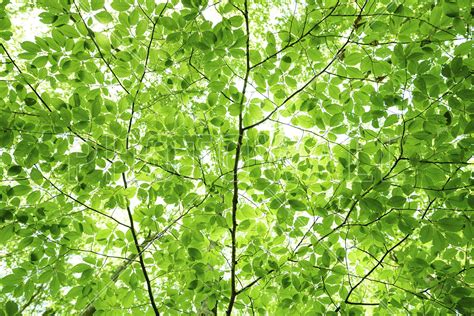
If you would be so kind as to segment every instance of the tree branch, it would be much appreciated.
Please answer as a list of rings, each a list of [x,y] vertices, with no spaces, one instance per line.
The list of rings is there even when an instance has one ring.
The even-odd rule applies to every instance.
[[[148,64],[149,60],[150,52],[154,37],[155,29],[160,17],[161,17],[168,5],[168,0],[156,19],[153,23],[151,35],[147,48],[144,67],[142,74],[139,80],[137,89],[135,93],[134,98],[132,102],[131,115],[129,121],[126,139],[126,148],[128,151],[129,145],[129,138],[132,126],[135,110],[135,106],[137,98],[140,92],[143,81],[145,77]]]
[[[108,218],[114,221],[118,224],[125,227],[129,228],[131,227],[121,222],[110,215],[109,215],[98,210],[82,202],[71,195],[67,193],[62,190],[57,186],[48,178],[36,167],[36,168],[40,173],[44,179],[50,183],[55,189],[63,195],[67,197],[78,204],[98,214]]]
[[[326,72],[333,63],[338,59],[340,55],[344,50],[346,46],[350,43],[350,39],[352,35],[356,30],[356,26],[354,26],[349,34],[348,38],[345,42],[338,50],[330,61],[322,70],[317,73],[308,81],[301,87],[299,88],[290,95],[279,105],[275,108],[265,117],[259,121],[248,126],[244,127],[244,131],[255,127],[263,123],[269,119],[282,107],[297,95],[301,92],[308,86],[317,78],[322,74]],[[368,1],[365,1],[360,11],[358,16],[355,21],[356,22],[359,20],[366,5]]]
[[[349,299],[355,289],[357,289],[365,280],[368,277],[377,269],[377,267],[381,265],[383,261],[389,253],[399,246],[406,240],[407,240],[411,233],[409,233],[403,238],[388,250],[385,253],[372,268],[368,273],[363,276],[359,282],[354,285],[349,291],[344,301],[346,304],[361,305],[374,305],[370,303],[356,303],[349,301]],[[334,311],[337,312],[340,310],[340,306]]]
[[[94,37],[95,36],[93,31],[88,27],[81,13],[79,8],[75,2],[76,1],[73,1],[73,5],[74,5],[80,18],[84,25],[90,38],[94,44],[99,53],[100,57],[104,62],[109,70],[122,88],[127,94],[131,94],[130,93],[127,89],[122,83],[112,68],[110,64],[106,59],[96,41]]]
[[[231,237],[232,241],[231,250],[231,290],[228,307],[227,306],[226,315],[231,315],[237,294],[236,285],[236,253],[237,243],[236,239],[237,225],[237,209],[239,192],[238,191],[238,172],[240,155],[243,139],[244,132],[243,123],[243,117],[242,113],[250,70],[250,36],[249,23],[248,4],[246,0],[244,2],[244,9],[242,13],[244,15],[246,31],[246,70],[243,84],[241,100],[239,106],[240,107],[238,119],[238,129],[239,133],[235,153],[233,172],[233,187],[232,210],[232,220]]]
[[[140,245],[141,252],[131,254],[128,261],[117,267],[111,277],[111,282],[116,282],[121,274],[134,262],[137,257],[145,251],[156,241],[160,239],[179,221],[185,216],[191,212],[194,208],[198,207],[204,203],[206,199],[211,195],[208,192],[201,201],[190,206],[186,211],[176,218],[161,231],[152,236],[145,239]],[[85,307],[81,313],[82,316],[91,316],[95,313],[96,309],[94,305],[95,299]]]
[[[238,295],[247,290],[257,283],[262,279],[265,277],[263,276],[261,276],[257,278],[256,279],[240,289],[241,290],[236,291],[236,295]],[[267,275],[275,271],[275,270],[272,269],[267,272]]]
[[[33,302],[35,298],[42,294],[43,288],[43,284],[41,287],[40,285],[30,298],[21,308],[19,311],[19,315],[22,315],[26,308],[28,308]]]
[[[300,42],[313,31],[322,23],[328,18],[332,15],[339,5],[340,0],[338,0],[336,4],[331,8],[330,12],[319,21],[312,26],[308,31],[302,34],[301,35],[298,39],[290,43],[289,43],[282,48],[276,52],[268,56],[261,61],[251,66],[250,69],[253,69],[261,65],[271,59],[274,58],[285,50],[294,46]]]
[[[132,212],[127,198],[127,204],[126,208],[130,223],[130,229],[138,255],[141,268],[144,276],[151,305],[155,315],[159,316],[160,314],[155,302],[153,294],[152,289],[151,283],[146,268],[143,257],[143,253],[139,244],[135,228],[134,223]],[[126,178],[124,173],[122,174],[123,183],[126,190],[127,184]]]

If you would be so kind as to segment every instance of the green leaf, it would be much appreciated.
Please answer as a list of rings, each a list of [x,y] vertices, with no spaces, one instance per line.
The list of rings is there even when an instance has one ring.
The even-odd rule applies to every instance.
[[[43,181],[43,177],[39,171],[37,169],[33,168],[30,173],[31,180],[35,182],[37,184],[41,184]]]
[[[291,208],[297,211],[303,211],[307,209],[306,205],[304,203],[299,200],[293,199],[288,200],[289,205],[290,203]]]
[[[448,231],[457,232],[461,230],[464,226],[464,222],[462,219],[458,218],[443,218],[438,221],[439,226],[444,230]]]
[[[80,263],[76,265],[71,269],[72,274],[73,273],[81,273],[85,271],[90,269],[90,266],[88,264],[82,263]]]
[[[459,8],[457,4],[458,3],[446,1],[443,5],[443,10],[445,14],[449,17],[455,17],[459,16]]]
[[[178,27],[178,23],[177,25],[176,21],[169,17],[164,16],[166,17],[160,17],[160,23],[167,29],[172,31],[177,29]]]
[[[148,24],[146,20],[140,20],[136,28],[136,35],[138,36],[143,35],[146,31],[148,27]]]
[[[104,6],[105,0],[91,0],[90,3],[91,1],[91,6],[92,10],[99,10],[103,8],[104,8]]]
[[[5,244],[14,234],[14,229],[13,225],[4,225],[4,226],[0,228],[0,244]]]
[[[35,104],[36,103],[36,99],[32,98],[25,98],[25,103],[27,106],[31,106]]]
[[[456,304],[456,309],[463,314],[469,314],[473,312],[474,310],[474,298],[472,297],[462,297]]]
[[[37,148],[33,148],[25,160],[25,163],[24,163],[27,168],[30,168],[35,164],[39,162],[39,152]]]
[[[20,196],[25,195],[31,191],[31,187],[26,185],[17,185],[13,187],[12,190],[13,195]]]
[[[114,10],[121,11],[125,11],[129,9],[130,5],[128,1],[124,0],[113,0],[111,4],[111,6]]]
[[[113,21],[113,17],[112,16],[109,12],[105,11],[101,11],[95,15],[96,19],[103,24],[105,24],[109,23]]]
[[[107,52],[108,51],[110,51],[111,47],[111,45],[109,39],[106,34],[100,33],[95,33],[95,39],[99,47],[103,50]]]
[[[15,302],[11,301],[7,301],[5,305],[5,308],[7,315],[11,316],[12,315],[17,315],[18,311],[18,306]]]
[[[202,255],[200,251],[198,249],[194,248],[188,248],[188,253],[190,257],[193,261],[202,259]]]
[[[287,55],[286,55],[282,57],[282,61],[285,63],[290,64],[292,61],[291,57]]]
[[[467,41],[460,44],[455,48],[455,52],[454,50],[456,56],[460,56],[469,54],[472,51],[473,47],[473,41]]]
[[[9,167],[7,174],[8,172],[8,176],[14,176],[20,174],[22,170],[22,167],[17,165],[16,165]]]
[[[37,53],[41,51],[41,50],[40,46],[35,43],[34,43],[30,41],[26,41],[22,43],[21,42],[21,47],[25,50],[31,53]]]
[[[462,297],[467,297],[471,294],[472,290],[468,288],[458,287],[451,290],[451,294],[457,297],[464,298]]]
[[[390,206],[397,207],[401,207],[405,204],[406,200],[406,198],[402,196],[393,196],[389,199],[388,204]]]
[[[59,28],[59,29],[63,35],[64,34],[67,37],[74,38],[79,36],[79,34],[73,26],[69,25],[64,25]]]
[[[426,243],[432,240],[433,238],[433,234],[432,227],[430,226],[423,226],[420,231],[420,241],[423,241],[421,242]]]
[[[367,198],[367,197],[360,200],[360,203],[362,211],[367,210],[373,211],[380,212],[384,210],[382,203],[377,200],[373,198]]]

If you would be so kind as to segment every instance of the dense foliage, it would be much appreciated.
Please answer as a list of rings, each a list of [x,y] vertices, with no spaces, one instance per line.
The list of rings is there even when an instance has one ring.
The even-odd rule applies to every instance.
[[[3,0],[0,5],[0,159],[0,315],[140,315],[225,314],[229,315],[418,314],[474,313],[472,254],[473,165],[474,98],[470,0],[425,0],[219,0],[168,0],[39,0],[26,2]],[[28,30],[28,22],[41,27]]]

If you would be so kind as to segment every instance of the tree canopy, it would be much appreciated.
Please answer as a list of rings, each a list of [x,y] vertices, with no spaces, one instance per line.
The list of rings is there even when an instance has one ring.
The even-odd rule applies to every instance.
[[[474,99],[471,27],[472,8],[470,0],[221,0],[36,0],[27,2],[4,0],[0,2],[0,315],[219,315],[422,314],[474,314],[472,254],[473,166]]]

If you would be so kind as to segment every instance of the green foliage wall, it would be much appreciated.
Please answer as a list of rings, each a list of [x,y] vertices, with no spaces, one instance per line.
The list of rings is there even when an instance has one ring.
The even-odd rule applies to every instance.
[[[204,0],[39,0],[27,2],[3,0],[0,5],[0,315],[216,315],[427,314],[474,314],[472,254],[473,167],[473,50],[470,0],[372,0],[224,0],[215,2]]]

